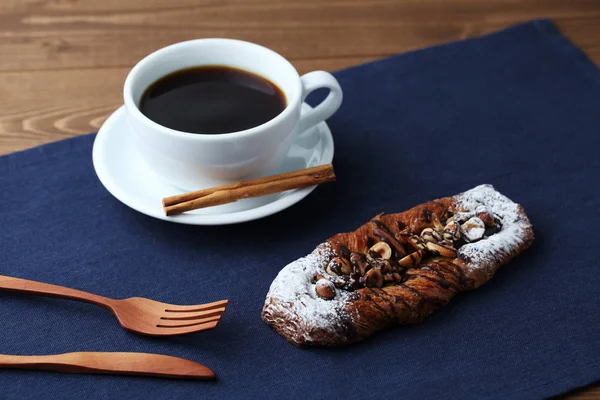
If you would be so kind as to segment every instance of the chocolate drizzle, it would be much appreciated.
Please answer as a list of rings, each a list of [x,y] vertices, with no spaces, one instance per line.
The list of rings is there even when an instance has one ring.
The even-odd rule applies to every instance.
[[[339,248],[341,255],[345,258],[349,260],[351,255],[351,253],[349,249],[345,246],[344,245],[340,245]]]
[[[395,312],[395,308],[393,304],[383,296],[381,294],[379,289],[377,289],[377,293],[374,289],[370,288],[366,288],[371,294],[373,296],[387,302],[392,307],[392,311]],[[387,319],[394,320],[393,316],[390,316],[388,312],[375,301],[372,303],[376,309],[378,309]]]
[[[376,239],[374,237],[370,236],[367,239],[367,247],[369,248],[373,246],[376,242]]]
[[[428,266],[434,266],[447,272],[455,276],[461,287],[464,287],[467,282],[467,280],[463,270],[460,266],[455,263],[447,262],[452,265],[455,269],[448,267],[441,263],[437,262],[431,261]]]
[[[369,250],[368,253],[369,256],[374,259],[378,259],[382,257],[381,256],[379,253],[372,250]]]
[[[426,209],[422,211],[423,218],[427,223],[431,223],[432,221],[432,211]]]
[[[394,299],[396,303],[399,302],[403,303],[403,304],[406,308],[410,310],[411,308],[410,304],[404,299],[402,297],[398,296],[393,296]]]
[[[435,279],[429,276],[423,274],[413,273],[409,275],[408,274],[405,282],[407,282],[413,279],[420,278],[422,278],[432,282],[436,284],[445,289],[449,288],[450,286],[450,282],[445,279],[446,278]]]
[[[403,283],[400,283],[398,286],[403,288],[416,295],[419,299],[419,304],[423,303],[427,301],[424,295],[419,291]]]

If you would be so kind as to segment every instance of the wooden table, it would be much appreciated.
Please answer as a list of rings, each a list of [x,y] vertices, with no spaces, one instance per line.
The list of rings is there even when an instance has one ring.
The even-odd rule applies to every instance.
[[[107,116],[122,103],[122,84],[129,69],[146,54],[171,43],[194,38],[211,37],[231,37],[259,43],[275,50],[291,60],[301,73],[316,69],[334,70],[408,50],[478,35],[521,21],[542,17],[552,17],[562,30],[596,62],[600,64],[600,0],[257,0],[0,0],[0,154],[6,153],[97,130]],[[600,384],[569,396],[581,399],[600,398]]]

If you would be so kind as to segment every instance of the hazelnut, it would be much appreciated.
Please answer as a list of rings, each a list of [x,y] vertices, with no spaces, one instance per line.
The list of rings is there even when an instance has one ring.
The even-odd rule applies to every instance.
[[[485,225],[483,221],[477,217],[473,217],[461,225],[461,233],[467,240],[471,242],[476,241],[482,238],[485,232]]]
[[[427,244],[427,242],[431,242],[436,243],[442,240],[442,236],[435,230],[431,228],[425,228],[421,233],[421,237]]]
[[[327,274],[334,276],[338,276],[341,275],[340,265],[339,264],[330,262],[331,263],[327,266],[325,272],[326,270]]]
[[[416,251],[403,258],[399,261],[400,266],[407,268],[417,266],[419,265],[422,259],[422,255],[423,255],[422,251]]]
[[[443,246],[439,244],[428,242],[427,245],[427,249],[431,252],[438,254],[443,257],[449,257],[453,258],[456,257],[457,253],[455,249],[449,247]]]
[[[315,289],[318,296],[324,299],[329,300],[333,299],[335,297],[336,293],[335,287],[333,283],[325,279],[321,279],[316,282]]]
[[[352,272],[352,268],[350,263],[347,259],[343,258],[340,259],[341,265],[341,270],[344,275],[348,275],[349,274]]]
[[[445,247],[454,248],[454,244],[453,243],[451,240],[443,239],[443,240],[437,243],[438,244]]]
[[[350,257],[350,261],[354,268],[354,270],[362,276],[366,271],[367,269],[367,263],[366,259],[364,255],[359,253],[352,253]]]
[[[406,255],[406,251],[404,247],[400,241],[392,234],[378,221],[371,221],[376,225],[373,230],[373,234],[379,238],[381,242],[384,242],[389,245],[392,250],[392,257],[402,257]]]
[[[378,268],[384,273],[390,272],[392,270],[392,266],[389,260],[383,259],[377,259],[379,260],[374,260],[374,264],[376,268]]]
[[[411,245],[418,250],[423,250],[425,249],[425,245],[423,241],[419,236],[413,235],[409,237],[408,240]]]
[[[387,243],[383,242],[378,242],[370,248],[370,252],[374,252],[379,254],[380,258],[386,259],[387,260],[391,258],[392,254],[392,250],[390,246]]]
[[[339,257],[334,257],[329,263],[327,268],[327,272],[331,275],[345,275],[350,274],[352,269],[349,261],[343,258]]]
[[[476,216],[483,221],[486,227],[493,227],[495,222],[494,217],[491,212],[490,213],[486,206],[478,206],[476,210]]]
[[[448,223],[447,222],[446,226],[443,231],[443,236],[445,240],[448,240],[455,241],[460,239],[460,226],[456,221],[452,221]]]
[[[363,282],[365,286],[369,287],[373,287],[380,288],[383,284],[383,275],[379,269],[375,268],[373,268],[367,272],[363,278]]]

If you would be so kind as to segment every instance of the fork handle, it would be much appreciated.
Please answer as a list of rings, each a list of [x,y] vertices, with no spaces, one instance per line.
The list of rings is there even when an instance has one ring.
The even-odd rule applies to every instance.
[[[0,290],[30,294],[51,297],[61,298],[85,302],[94,304],[110,310],[111,308],[109,304],[111,300],[101,296],[78,290],[60,286],[39,282],[0,275]]]

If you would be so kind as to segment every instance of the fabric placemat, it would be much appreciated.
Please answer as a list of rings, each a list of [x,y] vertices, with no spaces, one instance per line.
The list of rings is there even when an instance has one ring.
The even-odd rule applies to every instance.
[[[49,354],[76,351],[128,351],[161,353],[188,358],[213,368],[219,378],[215,383],[9,370],[0,371],[2,399],[93,398],[395,398],[538,398],[557,394],[600,380],[600,277],[595,240],[600,204],[599,191],[600,73],[597,67],[557,31],[549,20],[525,23],[492,35],[407,53],[335,73],[346,93],[343,106],[329,122],[335,139],[337,183],[320,187],[304,201],[277,215],[245,224],[219,227],[183,226],[160,221],[135,212],[114,199],[102,186],[93,171],[91,153],[93,134],[0,157],[0,274],[64,285],[115,298],[142,296],[177,304],[194,304],[228,298],[231,304],[218,329],[179,338],[149,338],[125,332],[109,312],[85,303],[0,293],[0,352],[8,354]],[[310,252],[318,243],[337,232],[352,230],[380,212],[399,212],[427,200],[457,193],[486,182],[524,206],[534,226],[536,239],[531,248],[499,271],[493,279],[478,290],[457,296],[450,304],[418,325],[388,329],[360,344],[343,348],[302,350],[292,346],[260,320],[260,311],[271,281],[285,264]]]

